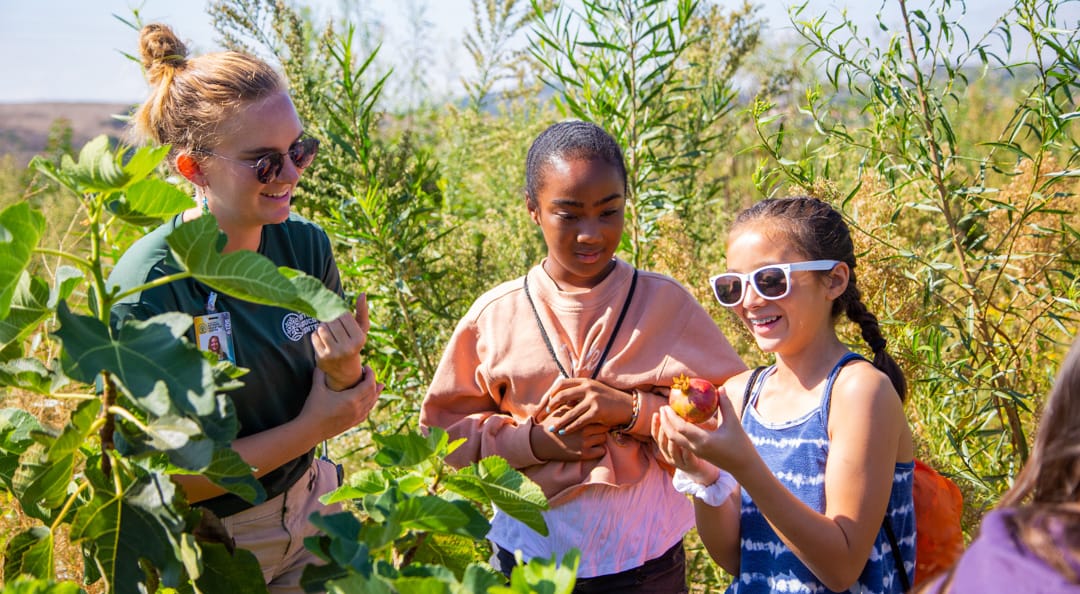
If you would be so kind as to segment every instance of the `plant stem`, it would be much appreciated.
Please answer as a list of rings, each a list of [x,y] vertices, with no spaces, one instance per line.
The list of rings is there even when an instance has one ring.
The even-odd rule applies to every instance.
[[[76,490],[69,495],[60,511],[59,511],[49,529],[52,534],[55,534],[59,527],[63,522],[64,518],[69,510],[77,499],[80,494],[90,486],[90,482],[86,480],[79,482]],[[49,575],[54,574],[50,569]]]
[[[157,278],[153,281],[149,282],[119,293],[112,298],[112,303],[118,302],[127,296],[135,294],[179,280],[192,277],[192,274],[188,271],[184,271]]]
[[[977,285],[977,275],[973,275],[956,216],[950,205],[949,190],[946,184],[942,150],[937,140],[934,127],[934,114],[927,95],[926,80],[919,65],[914,43],[914,36],[905,0],[898,0],[904,24],[905,38],[910,56],[921,113],[920,121],[931,156],[931,181],[938,196],[940,209],[949,228],[951,242],[959,261],[959,268],[965,281],[961,288],[977,303],[983,301]],[[1028,449],[1019,415],[1014,404],[996,395],[991,395],[995,406],[1006,417],[1010,430],[1010,441],[1023,462],[1028,459]],[[974,349],[973,355],[984,360],[989,358],[986,349],[992,349],[993,337],[984,315],[975,320],[982,343]],[[1002,375],[996,373],[992,385],[1001,390]]]
[[[108,371],[103,371],[102,375],[104,387],[102,413],[104,421],[100,431],[100,438],[102,454],[101,464],[102,472],[106,475],[111,474],[111,459],[108,452],[115,449],[114,437],[115,429],[115,420],[111,410],[115,405],[117,397],[117,389]]]
[[[76,264],[81,268],[89,270],[93,264],[89,261],[74,254],[50,248],[36,247],[33,251],[38,254],[55,256],[61,259],[70,261]]]

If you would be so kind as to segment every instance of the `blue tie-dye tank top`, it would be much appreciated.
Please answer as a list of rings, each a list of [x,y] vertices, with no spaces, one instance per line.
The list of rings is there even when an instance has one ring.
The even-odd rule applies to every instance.
[[[752,391],[742,419],[742,425],[773,474],[795,495],[814,510],[825,511],[825,470],[829,447],[827,427],[830,398],[835,379],[844,364],[863,357],[849,352],[835,366],[828,377],[819,408],[799,418],[778,424],[772,424],[762,420],[754,409],[762,385],[775,369],[765,369]],[[727,590],[731,594],[786,592],[799,593],[831,593],[778,537],[747,493],[743,490],[740,527],[740,574]],[[915,522],[912,492],[914,462],[896,464],[887,515],[892,525],[908,575],[914,578],[915,548]],[[899,593],[903,590],[888,537],[882,527],[878,533],[866,565],[856,582],[847,592],[866,594]]]

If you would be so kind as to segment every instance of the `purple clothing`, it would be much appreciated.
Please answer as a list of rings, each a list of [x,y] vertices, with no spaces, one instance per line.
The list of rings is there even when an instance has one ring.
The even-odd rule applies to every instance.
[[[1068,582],[1061,574],[1038,557],[1032,554],[1012,536],[1005,521],[1012,510],[1008,509],[991,510],[984,516],[978,537],[965,552],[957,563],[952,581],[948,590],[949,594],[1013,594],[1017,592],[1028,594],[1080,594],[1080,585]],[[942,581],[946,579],[947,572],[924,591],[931,594],[940,594]]]

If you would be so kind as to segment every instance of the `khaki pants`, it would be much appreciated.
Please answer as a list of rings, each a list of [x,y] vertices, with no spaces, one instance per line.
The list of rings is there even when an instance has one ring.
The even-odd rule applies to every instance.
[[[285,492],[259,505],[222,519],[223,524],[235,541],[237,547],[251,551],[259,561],[268,589],[273,594],[301,594],[300,578],[305,565],[323,563],[320,559],[304,548],[304,537],[318,535],[318,530],[307,520],[314,511],[326,516],[341,511],[339,503],[324,507],[318,500],[320,496],[339,487],[335,465],[316,457],[307,472]]]

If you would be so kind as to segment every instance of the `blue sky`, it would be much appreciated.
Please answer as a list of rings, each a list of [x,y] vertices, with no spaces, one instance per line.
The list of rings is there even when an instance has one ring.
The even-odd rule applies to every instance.
[[[112,15],[132,19],[132,7],[137,7],[144,21],[161,21],[172,25],[196,54],[218,49],[210,20],[205,10],[207,0],[0,0],[0,54],[8,57],[0,62],[0,102],[69,101],[98,101],[137,102],[147,91],[138,64],[127,59],[121,52],[136,53],[137,33]],[[433,25],[425,41],[433,55],[432,71],[426,74],[436,92],[453,92],[467,71],[468,58],[464,55],[461,42],[472,20],[470,0],[358,0],[354,2],[382,23],[386,42],[381,55],[392,61],[401,59],[406,39],[406,5],[426,5],[425,16]],[[847,10],[853,18],[869,27],[882,4],[880,0],[811,0],[811,10],[818,13]],[[973,30],[986,26],[1012,4],[1011,0],[968,0],[969,13],[964,22]],[[757,0],[777,35],[783,35],[788,0]],[[343,0],[297,0],[312,7],[316,15],[328,17],[339,12]],[[909,7],[927,6],[927,0],[909,0]],[[1080,14],[1080,2],[1070,1],[1072,14]],[[742,0],[719,0],[721,4],[734,5]]]

